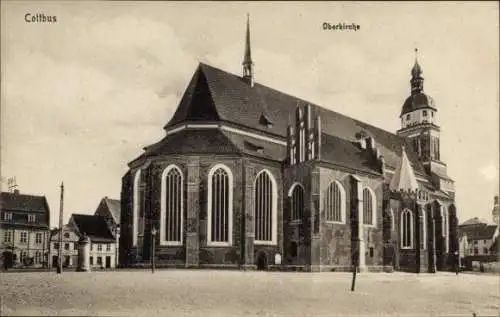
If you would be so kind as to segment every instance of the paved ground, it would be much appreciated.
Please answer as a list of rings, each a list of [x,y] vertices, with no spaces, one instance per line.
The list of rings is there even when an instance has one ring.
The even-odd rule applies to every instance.
[[[479,316],[499,316],[500,293],[498,276],[440,273],[436,275],[393,273],[365,273],[358,275],[355,293],[350,292],[351,275],[346,273],[309,273],[255,272],[192,270],[162,270],[152,274],[148,271],[125,271],[84,273],[68,272],[58,276],[55,272],[23,273],[2,273],[0,277],[1,315],[37,315],[164,316],[315,316],[472,316],[473,311]]]

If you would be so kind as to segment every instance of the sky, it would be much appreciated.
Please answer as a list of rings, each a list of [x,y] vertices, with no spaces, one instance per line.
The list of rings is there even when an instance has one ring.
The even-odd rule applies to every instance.
[[[142,148],[159,140],[199,62],[203,62],[241,75],[246,17],[250,13],[252,50],[256,81],[263,84],[393,132],[400,128],[399,116],[403,102],[410,92],[410,71],[415,59],[414,47],[419,49],[419,60],[425,80],[424,91],[435,99],[441,130],[441,158],[448,164],[448,173],[456,182],[456,199],[460,222],[476,216],[490,221],[494,197],[499,190],[499,3],[379,2],[255,3],[177,2],[94,2],[2,1],[1,20],[1,189],[7,191],[7,178],[15,176],[20,192],[47,196],[51,212],[51,226],[58,224],[60,185],[64,181],[64,222],[74,213],[92,214],[103,196],[120,199],[121,177],[128,171],[127,163],[142,153]],[[359,31],[323,30],[323,22],[360,25]],[[26,23],[26,13],[57,17],[57,23]]]

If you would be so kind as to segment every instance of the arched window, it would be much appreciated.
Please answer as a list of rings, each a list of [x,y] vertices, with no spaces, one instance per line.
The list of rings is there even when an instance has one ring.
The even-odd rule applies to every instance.
[[[375,200],[375,196],[371,189],[367,188],[366,186],[363,190],[363,224],[366,225],[375,225],[375,209],[376,205]]]
[[[135,173],[134,177],[133,188],[133,242],[133,246],[137,246],[137,240],[139,233],[139,214],[142,206],[141,183],[141,171],[139,168]]]
[[[208,219],[207,224],[208,246],[230,246],[232,243],[232,221],[233,177],[229,168],[220,164],[213,167],[208,174]]]
[[[421,206],[420,213],[420,220],[421,220],[419,229],[420,241],[420,248],[422,249],[426,249],[427,240],[426,233],[426,224],[427,226],[426,219],[426,214],[424,206]]]
[[[333,222],[345,223],[345,206],[346,202],[345,195],[345,191],[341,184],[337,180],[330,183],[327,189],[325,197],[325,205],[326,221]]]
[[[164,169],[161,178],[161,203],[160,226],[160,245],[182,245],[183,237],[183,187],[183,176],[181,171],[178,167],[171,165]]]
[[[445,207],[443,206],[441,206],[442,226],[442,234],[444,238],[444,244],[445,252],[448,253],[449,251],[449,224],[448,213]]]
[[[401,214],[401,247],[404,249],[409,249],[413,248],[413,217],[412,213],[409,209],[405,209]]]
[[[297,183],[292,186],[290,193],[289,191],[290,203],[290,220],[302,220],[303,215],[304,203],[304,188],[298,183]]]
[[[257,175],[254,188],[255,228],[255,244],[277,244],[277,187],[275,179],[269,172],[264,170]]]

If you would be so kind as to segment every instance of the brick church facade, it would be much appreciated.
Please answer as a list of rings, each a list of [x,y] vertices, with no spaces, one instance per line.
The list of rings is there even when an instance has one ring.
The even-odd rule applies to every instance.
[[[361,271],[389,271],[432,272],[449,269],[454,263],[454,252],[458,249],[457,230],[457,213],[454,201],[454,181],[447,175],[445,162],[441,161],[437,109],[432,98],[424,93],[422,71],[417,60],[411,72],[411,93],[404,103],[400,114],[401,128],[394,134],[254,82],[254,65],[251,57],[249,24],[247,26],[242,77],[204,64],[198,66],[171,120],[164,127],[166,134],[162,140],[145,148],[143,153],[129,163],[129,171],[122,177],[121,210],[120,263],[124,266],[149,265],[151,260],[152,238],[155,237],[155,261],[158,266],[169,267],[267,269],[318,271],[347,271],[356,263]],[[151,235],[153,227],[159,234]]]

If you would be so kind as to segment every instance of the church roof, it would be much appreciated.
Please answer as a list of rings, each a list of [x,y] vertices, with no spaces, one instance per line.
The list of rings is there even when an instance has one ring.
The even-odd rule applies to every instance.
[[[227,122],[240,126],[285,139],[287,135],[287,126],[293,122],[291,116],[295,111],[297,105],[311,105],[313,116],[320,115],[322,132],[336,138],[336,142],[346,141],[348,145],[356,142],[356,133],[363,132],[369,137],[373,137],[381,155],[384,156],[386,166],[396,168],[399,164],[401,153],[401,145],[406,144],[405,139],[392,133],[319,106],[312,103],[257,83],[252,88],[240,77],[208,65],[200,63],[185,92],[174,115],[165,127],[167,129],[183,122],[201,121],[206,122]],[[424,170],[413,151],[409,150],[407,154],[413,168],[417,174],[425,176]],[[269,124],[262,124],[262,116],[264,116]],[[179,149],[175,148],[174,152],[179,153]],[[357,166],[364,163],[356,162]],[[222,135],[218,134],[219,138],[223,139]],[[208,133],[208,129],[202,133]]]

